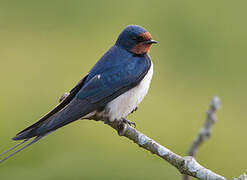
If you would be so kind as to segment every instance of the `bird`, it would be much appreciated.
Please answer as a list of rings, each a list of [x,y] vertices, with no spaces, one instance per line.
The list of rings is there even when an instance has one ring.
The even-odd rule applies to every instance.
[[[24,143],[29,142],[25,145],[6,157],[1,159],[0,162],[3,162],[18,152],[33,144],[54,131],[68,124],[80,119],[89,119],[125,123],[129,125],[136,124],[126,119],[129,114],[135,111],[148,92],[153,74],[153,64],[149,55],[149,52],[152,44],[156,44],[158,41],[153,40],[151,34],[144,28],[138,25],[129,25],[124,28],[118,37],[114,45],[99,59],[86,76],[82,78],[62,101],[53,109],[41,118],[35,123],[20,132],[14,137],[12,139],[16,141],[21,140],[22,141],[4,152],[0,156],[2,156],[12,150]]]

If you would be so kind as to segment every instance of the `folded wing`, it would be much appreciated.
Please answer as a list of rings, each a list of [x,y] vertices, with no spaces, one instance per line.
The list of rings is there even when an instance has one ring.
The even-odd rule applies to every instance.
[[[101,109],[109,102],[125,92],[139,84],[144,77],[147,73],[151,65],[151,61],[147,58],[137,58],[127,62],[116,66],[112,67],[106,70],[102,74],[97,74],[88,81],[85,77],[71,92],[71,94],[54,109],[34,124],[17,134],[18,135],[12,139],[16,140],[25,139],[30,138],[36,136],[41,136],[57,129],[82,117],[95,110]]]

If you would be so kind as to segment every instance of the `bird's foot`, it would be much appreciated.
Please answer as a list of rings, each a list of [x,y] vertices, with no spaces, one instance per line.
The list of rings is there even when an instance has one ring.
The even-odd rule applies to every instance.
[[[127,124],[131,126],[133,125],[135,129],[136,127],[136,123],[128,120],[124,118],[123,117],[122,122]]]
[[[119,136],[123,136],[124,135],[127,128],[127,124],[131,126],[132,124],[135,128],[136,126],[136,124],[135,123],[128,120],[124,118],[123,118],[119,121],[118,126],[118,132]]]

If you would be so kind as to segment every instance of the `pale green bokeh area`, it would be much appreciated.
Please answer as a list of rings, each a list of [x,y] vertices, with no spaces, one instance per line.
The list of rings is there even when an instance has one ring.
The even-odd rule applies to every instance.
[[[247,150],[246,129],[247,125],[246,100],[247,33],[246,10],[247,3],[245,0],[233,1],[218,0],[214,1],[180,0],[148,1],[81,1],[77,0],[69,1],[62,0],[52,1],[8,1],[0,0],[0,116],[0,152],[16,143],[10,140],[16,133],[34,122],[57,104],[59,98],[65,91],[69,91],[89,70],[102,55],[115,41],[118,35],[127,24],[139,24],[149,30],[155,40],[160,41],[157,46],[152,47],[151,52],[155,71],[151,88],[148,95],[135,114],[131,115],[129,119],[136,122],[139,130],[180,155],[185,155],[189,145],[205,119],[205,112],[213,95],[217,95],[221,97],[223,105],[218,114],[219,122],[214,126],[212,138],[201,147],[198,157],[200,163],[218,173],[230,178],[237,176],[246,171],[247,163],[246,148]],[[161,159],[141,149],[130,141],[117,135],[113,130],[102,123],[91,121],[80,121],[63,128],[45,138],[41,141],[0,165],[0,180],[33,179],[37,180],[98,179],[172,179],[176,180],[181,177],[177,170]]]

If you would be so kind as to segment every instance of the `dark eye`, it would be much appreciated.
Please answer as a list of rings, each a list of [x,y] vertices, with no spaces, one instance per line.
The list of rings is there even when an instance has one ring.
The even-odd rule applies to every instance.
[[[138,37],[134,37],[131,39],[137,42],[137,43],[145,41],[145,39],[141,36],[136,36]]]
[[[131,39],[135,41],[137,40],[137,37],[132,37]]]

